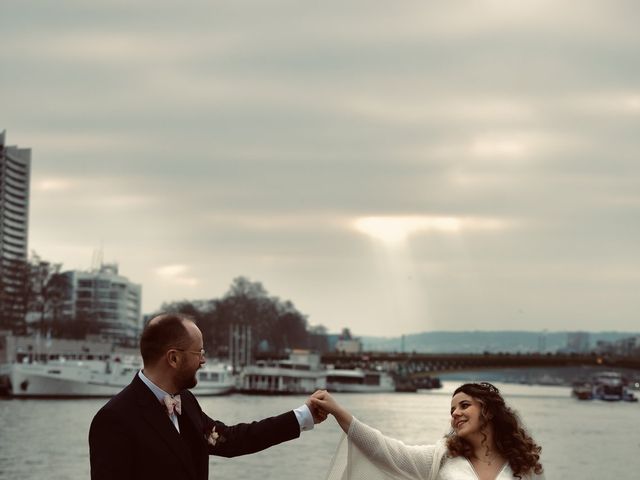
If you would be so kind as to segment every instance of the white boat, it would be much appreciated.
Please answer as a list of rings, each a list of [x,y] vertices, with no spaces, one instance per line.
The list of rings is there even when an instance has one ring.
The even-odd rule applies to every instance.
[[[206,364],[198,372],[198,382],[196,387],[190,389],[196,396],[209,396],[229,394],[236,386],[236,379],[231,366],[223,363]]]
[[[92,360],[66,360],[62,358],[42,363],[15,363],[3,366],[8,376],[10,389],[9,394],[14,397],[54,397],[63,398],[86,397],[109,397],[116,394],[130,383],[136,373],[141,367],[141,363],[138,359]],[[198,384],[192,390],[195,395],[220,395],[228,393],[235,387],[235,379],[228,366],[219,363],[206,365],[198,371]]]
[[[326,373],[327,389],[332,392],[359,393],[395,392],[395,384],[391,375],[385,371],[356,369],[341,369],[329,368]]]
[[[260,361],[253,365],[245,366],[241,374],[240,385],[241,392],[255,394],[308,394],[320,389],[324,389],[326,385],[326,373],[320,364],[320,355],[303,350],[294,350],[286,360],[272,361]]]

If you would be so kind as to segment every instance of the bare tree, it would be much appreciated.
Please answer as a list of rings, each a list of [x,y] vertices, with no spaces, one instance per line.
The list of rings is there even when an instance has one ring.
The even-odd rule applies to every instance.
[[[29,311],[38,314],[39,318],[39,329],[42,334],[46,333],[47,325],[53,323],[57,324],[61,320],[63,304],[68,292],[69,287],[68,277],[61,273],[62,264],[58,263],[52,263],[43,259],[34,252],[29,263],[30,271],[30,297]]]

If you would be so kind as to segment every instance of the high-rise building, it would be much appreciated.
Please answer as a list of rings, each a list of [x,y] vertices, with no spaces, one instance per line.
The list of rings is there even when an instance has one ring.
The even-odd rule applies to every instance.
[[[135,340],[141,329],[141,285],[132,283],[125,277],[118,274],[118,268],[116,264],[102,264],[100,268],[90,271],[68,271],[63,273],[68,279],[68,295],[64,302],[63,316],[70,320],[80,320],[93,323],[102,336],[118,340]]]
[[[29,189],[31,154],[32,150],[5,145],[6,131],[1,131],[0,136],[0,326],[13,327],[25,317],[25,307],[20,300],[20,291],[24,283],[24,271],[27,258],[28,232]]]

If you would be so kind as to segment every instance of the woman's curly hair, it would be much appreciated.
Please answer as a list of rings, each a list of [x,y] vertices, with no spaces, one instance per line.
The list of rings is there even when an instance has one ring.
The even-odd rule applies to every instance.
[[[519,479],[526,475],[542,473],[542,466],[539,461],[541,449],[522,426],[517,413],[507,406],[498,389],[490,383],[483,382],[481,383],[470,383],[462,385],[455,390],[453,396],[462,392],[472,397],[481,404],[480,420],[482,429],[491,423],[493,429],[493,436],[496,448],[500,454],[507,459],[514,474]],[[447,445],[449,453],[452,457],[462,456],[469,457],[473,456],[473,449],[469,442],[459,437],[452,430],[447,439]],[[487,440],[485,434],[483,443]]]

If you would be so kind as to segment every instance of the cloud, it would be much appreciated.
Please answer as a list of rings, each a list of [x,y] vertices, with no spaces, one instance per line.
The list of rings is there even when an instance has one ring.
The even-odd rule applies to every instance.
[[[32,191],[34,190],[42,192],[61,192],[66,191],[73,188],[74,184],[72,180],[63,178],[44,178],[46,179],[41,179],[32,185]]]
[[[428,121],[430,123],[440,122],[444,120],[451,122],[498,121],[502,122],[530,120],[535,119],[535,105],[525,103],[522,99],[510,97],[488,97],[484,95],[468,96],[461,98],[458,94],[454,97],[444,98],[440,95],[436,96],[429,92],[423,92],[422,97],[417,97],[408,93],[399,93],[381,98],[372,92],[369,96],[364,93],[351,95],[341,102],[347,110],[365,118],[388,124],[411,124]]]
[[[187,286],[197,286],[199,283],[198,279],[189,275],[190,268],[186,265],[182,264],[173,264],[156,268],[155,272],[158,277],[167,282]]]
[[[640,115],[640,91],[593,91],[588,94],[576,95],[571,96],[567,101],[568,105],[577,111],[583,113],[588,113],[594,115]]]
[[[407,332],[441,326],[511,325],[502,303],[552,318],[555,310],[565,315],[563,326],[597,325],[604,309],[589,307],[596,287],[577,280],[590,272],[609,272],[596,290],[616,300],[608,315],[621,317],[612,326],[636,325],[636,297],[625,295],[633,278],[620,266],[638,264],[640,171],[637,121],[639,116],[637,1],[573,2],[490,0],[476,3],[411,1],[395,4],[379,1],[326,2],[310,5],[294,1],[194,2],[188,7],[164,0],[135,2],[95,0],[89,7],[76,0],[45,2],[36,9],[28,2],[9,0],[4,3],[0,23],[12,46],[1,50],[0,103],[9,141],[32,150],[29,246],[47,258],[71,266],[90,262],[90,246],[103,244],[108,255],[119,259],[122,273],[143,284],[144,310],[151,310],[174,294],[204,298],[227,287],[233,277],[246,274],[299,304],[314,322],[364,333],[392,333],[388,317],[403,314]],[[423,299],[397,312],[385,292],[405,289],[408,280]],[[391,278],[381,265],[392,260],[407,273]],[[368,248],[370,241],[395,248]],[[406,246],[403,264],[395,255]]]
[[[404,243],[412,235],[421,233],[458,234],[481,230],[503,230],[507,227],[506,222],[495,219],[426,216],[380,216],[376,217],[364,217],[356,219],[353,225],[356,230],[384,243],[384,244],[395,245]]]

